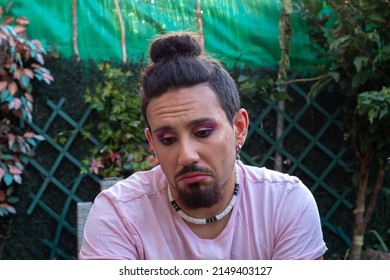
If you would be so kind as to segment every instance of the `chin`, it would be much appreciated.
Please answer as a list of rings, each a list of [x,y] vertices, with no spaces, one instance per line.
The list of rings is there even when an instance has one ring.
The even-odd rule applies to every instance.
[[[218,186],[208,187],[203,186],[200,184],[192,184],[189,186],[189,190],[184,192],[182,191],[179,192],[179,197],[180,201],[186,208],[190,209],[209,208],[219,203],[223,197],[221,190]]]

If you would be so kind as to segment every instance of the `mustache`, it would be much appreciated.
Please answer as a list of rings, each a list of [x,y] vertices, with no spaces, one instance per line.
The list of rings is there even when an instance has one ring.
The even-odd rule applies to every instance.
[[[200,172],[208,174],[212,174],[212,171],[207,168],[201,167],[197,165],[191,165],[190,167],[186,166],[184,167],[175,174],[175,178],[177,179],[179,177],[188,173],[195,172]]]

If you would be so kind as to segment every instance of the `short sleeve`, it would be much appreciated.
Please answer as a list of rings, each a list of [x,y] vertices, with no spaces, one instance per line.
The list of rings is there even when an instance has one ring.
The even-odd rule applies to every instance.
[[[320,258],[327,250],[323,237],[319,213],[314,197],[308,188],[298,181],[287,188],[280,204],[276,225],[275,247],[273,254],[273,259],[300,259],[305,260]]]
[[[131,228],[123,222],[121,215],[114,206],[106,192],[101,192],[96,198],[88,216],[84,231],[83,243],[79,255],[79,259],[137,259],[136,236],[131,234]]]

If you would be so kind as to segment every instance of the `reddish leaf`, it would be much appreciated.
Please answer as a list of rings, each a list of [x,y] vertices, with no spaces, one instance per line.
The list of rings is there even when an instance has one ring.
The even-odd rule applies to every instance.
[[[44,63],[44,59],[42,55],[38,53],[36,57],[37,61],[41,64],[43,65]]]
[[[25,139],[21,136],[17,136],[17,141],[22,144],[26,143],[25,142]]]
[[[14,98],[13,102],[14,100],[14,109],[17,110],[22,106],[22,103],[20,99],[18,98]]]
[[[55,79],[52,77],[53,76],[47,73],[43,73],[42,76],[48,80],[52,81]]]
[[[5,81],[0,81],[0,92],[1,92],[6,88],[7,88],[8,83]]]
[[[7,136],[9,142],[15,142],[15,135],[12,133],[8,133]]]
[[[16,79],[21,79],[21,78],[23,75],[23,69],[21,69],[19,68],[16,72]]]
[[[18,175],[22,174],[22,170],[21,170],[15,166],[11,166],[9,169],[9,173],[13,175]]]
[[[0,203],[0,208],[5,208],[5,209],[11,206],[7,203],[5,202],[1,202],[3,203]]]
[[[32,40],[32,41],[37,48],[39,49],[43,49],[42,43],[38,40]]]
[[[31,79],[35,78],[34,77],[34,74],[32,70],[27,68],[26,68],[23,70],[23,74]]]
[[[21,16],[16,19],[17,24],[24,25],[24,26],[29,24],[30,22],[28,18]]]
[[[16,25],[14,28],[15,32],[18,34],[22,34],[24,33],[26,29],[25,26],[21,25]]]
[[[0,190],[0,201],[5,201],[6,197],[6,193],[2,190]]]
[[[8,89],[11,95],[14,95],[16,93],[18,88],[16,82],[12,81],[14,82],[12,82],[8,85]]]
[[[28,101],[33,102],[34,101],[33,96],[29,93],[26,92],[24,95]]]
[[[26,138],[33,138],[37,135],[35,133],[31,132],[25,132],[24,135]]]
[[[8,16],[6,17],[5,17],[3,21],[4,25],[11,25],[14,21],[14,17]]]
[[[93,157],[90,168],[90,172],[97,174],[99,173],[99,168],[103,168],[104,166],[102,162],[100,161],[98,161],[94,158]]]

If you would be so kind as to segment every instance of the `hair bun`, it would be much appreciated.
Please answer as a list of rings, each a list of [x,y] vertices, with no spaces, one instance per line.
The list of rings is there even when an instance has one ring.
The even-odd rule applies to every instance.
[[[193,33],[176,33],[174,34],[167,34],[162,36],[152,43],[150,50],[150,57],[152,62],[156,63],[164,58],[170,58],[178,56],[199,56],[202,51],[196,35]]]

